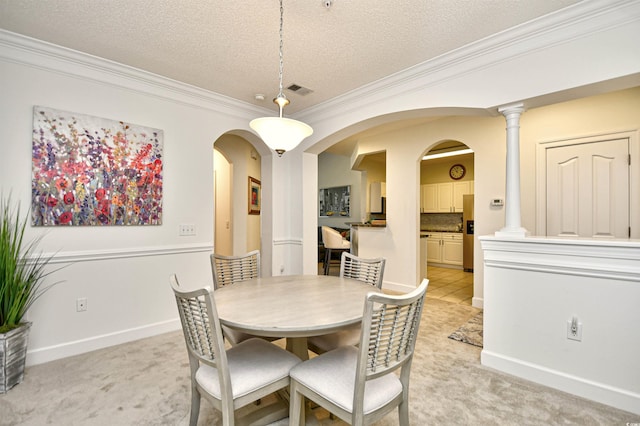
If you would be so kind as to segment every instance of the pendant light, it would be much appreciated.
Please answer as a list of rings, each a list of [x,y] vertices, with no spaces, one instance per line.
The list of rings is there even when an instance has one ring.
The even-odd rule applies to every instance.
[[[266,144],[280,156],[286,151],[294,149],[303,139],[311,135],[313,131],[309,125],[299,121],[283,117],[283,110],[284,106],[288,105],[289,101],[283,93],[283,0],[280,0],[280,30],[279,34],[280,38],[279,53],[279,91],[277,97],[272,101],[279,106],[279,117],[264,117],[255,119],[250,122],[250,126],[262,139]]]

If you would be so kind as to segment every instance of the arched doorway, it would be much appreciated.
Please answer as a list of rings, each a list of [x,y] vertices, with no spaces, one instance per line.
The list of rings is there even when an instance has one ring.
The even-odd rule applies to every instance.
[[[464,143],[453,140],[445,140],[434,145],[423,157],[420,164],[420,253],[419,257],[421,278],[428,277],[434,286],[430,284],[431,296],[456,303],[472,305],[473,293],[473,228],[474,154]],[[465,227],[467,223],[471,223],[470,228]]]
[[[250,181],[254,186],[261,181],[261,156],[249,141],[239,136],[231,134],[225,134],[215,141],[214,148],[214,252],[223,255],[237,255],[261,248],[261,215],[254,208],[250,211],[249,203],[251,187]]]

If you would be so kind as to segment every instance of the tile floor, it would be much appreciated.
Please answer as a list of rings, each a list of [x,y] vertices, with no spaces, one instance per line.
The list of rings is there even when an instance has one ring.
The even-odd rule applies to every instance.
[[[473,294],[473,273],[461,270],[428,265],[427,272],[427,276],[430,281],[426,297],[439,299],[458,304],[471,306]],[[330,268],[329,274],[338,276],[340,267],[339,262],[332,262]],[[318,273],[323,275],[323,270],[322,263],[318,263]]]
[[[428,265],[427,270],[427,278],[430,280],[426,297],[440,299],[454,303],[471,306],[473,294],[473,273],[457,269],[439,267]]]

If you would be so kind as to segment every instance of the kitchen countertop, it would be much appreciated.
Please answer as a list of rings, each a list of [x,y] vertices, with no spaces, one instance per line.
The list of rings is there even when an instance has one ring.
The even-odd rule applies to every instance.
[[[347,225],[355,227],[378,227],[378,228],[382,227],[386,227],[386,223],[384,224],[376,224],[357,222],[346,222],[346,226]]]

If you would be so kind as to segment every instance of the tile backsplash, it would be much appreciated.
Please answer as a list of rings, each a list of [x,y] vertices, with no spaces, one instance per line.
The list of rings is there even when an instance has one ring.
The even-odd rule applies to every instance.
[[[462,225],[462,213],[424,213],[420,215],[420,229],[422,230],[450,232],[459,232]]]

